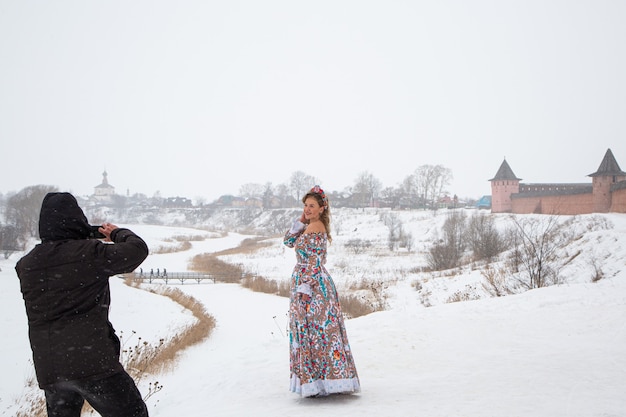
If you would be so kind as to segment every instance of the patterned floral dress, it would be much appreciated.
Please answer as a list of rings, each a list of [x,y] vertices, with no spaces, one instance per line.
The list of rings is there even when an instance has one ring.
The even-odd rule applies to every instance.
[[[284,244],[295,249],[297,262],[291,277],[291,286],[289,320],[290,362],[290,391],[300,394],[304,397],[323,396],[336,393],[352,393],[361,391],[359,380],[347,337],[338,296],[334,283],[324,266],[327,252],[327,233],[303,233],[305,225],[297,220],[293,227],[285,235]],[[309,301],[302,300],[298,293],[307,294],[311,297]]]

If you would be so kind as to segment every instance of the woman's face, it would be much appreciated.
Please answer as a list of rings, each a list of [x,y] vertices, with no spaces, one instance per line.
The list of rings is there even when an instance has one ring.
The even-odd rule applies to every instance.
[[[304,213],[305,217],[309,222],[312,221],[319,220],[321,213],[323,212],[324,208],[320,206],[316,199],[314,197],[310,197],[305,200],[304,205]]]

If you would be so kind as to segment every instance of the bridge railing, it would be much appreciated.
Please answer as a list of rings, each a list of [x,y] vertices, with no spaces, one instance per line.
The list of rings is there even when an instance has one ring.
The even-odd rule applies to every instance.
[[[132,279],[150,283],[163,283],[168,284],[172,283],[181,284],[185,284],[185,282],[191,281],[199,284],[208,281],[216,282],[217,277],[213,274],[202,272],[170,272],[154,274],[143,272],[136,272],[124,275]]]

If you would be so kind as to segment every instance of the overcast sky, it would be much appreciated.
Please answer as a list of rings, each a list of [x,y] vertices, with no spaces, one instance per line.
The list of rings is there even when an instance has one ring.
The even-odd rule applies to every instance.
[[[80,195],[91,194],[107,169],[109,181],[119,193],[195,197],[211,201],[222,194],[237,193],[243,183],[286,183],[295,170],[320,178],[322,187],[336,192],[352,185],[360,172],[369,171],[386,186],[396,186],[422,164],[443,165],[454,173],[449,193],[472,197],[490,194],[490,182],[505,157],[516,175],[526,182],[590,182],[608,147],[626,170],[626,0],[534,0],[282,1],[139,0],[127,1],[34,1],[0,0],[0,193],[38,184],[54,185]]]

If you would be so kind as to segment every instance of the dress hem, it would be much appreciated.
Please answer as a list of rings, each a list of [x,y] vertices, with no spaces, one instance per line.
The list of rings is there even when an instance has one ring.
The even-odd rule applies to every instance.
[[[322,396],[326,396],[332,394],[347,394],[360,392],[360,384],[358,378],[336,379],[332,379],[316,380],[309,383],[303,384],[300,383],[300,379],[296,376],[292,375],[290,383],[290,391],[299,394],[303,397]]]

